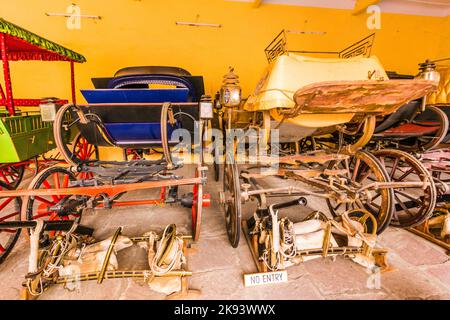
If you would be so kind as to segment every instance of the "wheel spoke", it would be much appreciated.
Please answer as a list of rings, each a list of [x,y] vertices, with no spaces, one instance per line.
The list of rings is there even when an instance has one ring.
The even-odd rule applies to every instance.
[[[339,203],[335,208],[334,206],[333,210],[336,211],[341,207],[342,203],[343,202]]]
[[[6,207],[14,198],[15,197],[12,197],[8,198],[1,204],[0,205],[0,211]]]
[[[418,198],[416,198],[408,194],[398,190],[397,189],[396,193],[402,195],[404,197],[405,197],[418,204],[424,204],[422,203],[424,202],[420,201],[420,197]]]
[[[44,180],[42,184],[43,184],[46,189],[52,189],[52,188],[48,181],[46,180]],[[51,195],[51,196],[55,203],[57,203],[59,201],[59,197],[54,195]]]
[[[10,184],[10,182],[8,178],[3,174],[3,170],[0,170],[0,176],[9,186]]]
[[[17,230],[11,229],[4,229],[0,231],[1,232],[12,234],[14,234],[18,231]]]
[[[63,181],[62,188],[67,188],[69,183],[69,175],[65,174],[67,175],[64,175]]]
[[[400,182],[405,178],[412,172],[414,171],[414,168],[410,168],[410,170],[409,170],[402,175],[401,177],[396,180],[396,181]]]
[[[365,174],[361,177],[360,178],[358,182],[361,183],[363,183],[371,174],[372,173],[371,170],[367,170]]]
[[[2,222],[12,217],[16,216],[20,214],[20,211],[16,211],[18,212],[14,212],[10,214],[4,216],[0,218],[0,222]]]
[[[50,216],[55,213],[52,211],[47,211],[43,212],[38,212],[38,214],[33,216],[32,219],[34,220],[44,217]]]
[[[398,166],[399,158],[395,158],[394,163],[392,167],[392,171],[390,173],[390,178],[393,179],[393,177],[396,171]]]
[[[395,197],[397,201],[402,208],[406,213],[412,217],[414,217],[414,216],[409,210],[406,206],[399,198],[395,193]]]
[[[358,158],[357,157],[356,161],[353,171],[351,179],[352,181],[356,181],[357,176],[358,172],[361,162],[362,161]]]
[[[36,200],[43,203],[48,204],[46,205],[52,206],[56,203],[54,202],[52,202],[46,199],[39,196],[34,196],[35,200]]]
[[[377,198],[381,196],[381,192],[377,192],[377,195],[371,199],[373,201],[377,199]]]
[[[52,174],[54,185],[56,189],[60,189],[60,183],[59,176],[57,172],[56,172]]]

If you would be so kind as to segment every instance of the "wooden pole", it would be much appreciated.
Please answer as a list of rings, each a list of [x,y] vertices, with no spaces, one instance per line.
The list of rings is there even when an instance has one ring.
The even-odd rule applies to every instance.
[[[76,102],[76,94],[75,81],[75,77],[74,62],[72,61],[70,62],[71,74],[71,88],[72,98],[72,102],[75,106]]]
[[[9,64],[7,50],[6,41],[6,37],[4,33],[0,34],[0,45],[1,57],[3,65],[3,69],[5,85],[6,93],[6,106],[10,116],[13,116],[15,113],[14,104],[11,81]]]

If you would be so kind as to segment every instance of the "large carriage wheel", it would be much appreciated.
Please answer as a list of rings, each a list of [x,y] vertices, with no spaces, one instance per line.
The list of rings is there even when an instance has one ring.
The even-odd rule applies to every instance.
[[[9,197],[0,199],[0,222],[15,221],[20,221],[21,218],[20,213],[21,204],[22,204],[20,197]],[[4,261],[12,250],[20,235],[21,229],[4,229],[0,231],[0,264]],[[12,187],[1,181],[0,182],[0,192],[3,190],[12,190]]]
[[[346,182],[346,186],[350,186],[353,190],[375,182],[383,183],[390,182],[389,176],[378,159],[371,154],[365,151],[359,151],[347,160],[336,162],[330,162],[329,169],[346,169],[346,175],[339,175],[339,178]],[[367,190],[371,195],[365,197],[366,200],[359,200],[353,203],[338,203],[333,199],[326,199],[329,209],[333,216],[337,217],[346,212],[360,208],[366,210],[374,216],[377,220],[377,234],[381,233],[389,226],[394,210],[394,194],[391,188],[381,188],[377,190]]]
[[[25,164],[19,165],[12,164],[10,165],[5,165],[1,167],[0,168],[0,181],[3,181],[13,189],[17,188],[21,182],[24,174],[25,168]]]
[[[240,240],[241,222],[241,215],[242,209],[238,167],[233,157],[227,155],[226,161],[224,165],[224,171],[223,184],[224,196],[223,203],[225,214],[227,233],[231,245],[235,248],[238,246]]]
[[[425,114],[433,114],[433,119],[427,122],[430,122],[429,126],[439,126],[433,133],[423,135],[419,137],[415,138],[407,138],[400,142],[400,149],[410,152],[422,152],[436,148],[444,139],[448,133],[449,125],[449,120],[445,112],[437,107],[433,106],[427,106],[426,109]],[[421,121],[420,114],[415,120],[416,124],[422,123],[422,125],[427,126],[426,121]]]
[[[81,212],[78,208],[77,196],[69,195],[47,195],[45,196],[26,196],[24,199],[22,209],[22,216],[30,221],[35,220],[46,220],[51,221],[80,219],[81,215]],[[76,181],[74,174],[66,168],[54,166],[42,171],[32,180],[27,190],[46,189],[56,189],[69,188],[69,181]],[[53,231],[50,235],[54,235]]]
[[[79,118],[74,119],[69,115],[71,115],[71,111],[75,111],[78,107],[71,105],[66,105],[59,109],[55,117],[53,128],[55,142],[62,156],[66,162],[73,166],[77,166],[82,163],[89,160],[95,160],[99,158],[98,147],[90,144],[78,131],[77,124],[80,120]],[[69,142],[72,136],[76,136],[73,141]],[[72,112],[73,115],[77,113]]]
[[[374,153],[381,162],[389,175],[392,182],[424,182],[429,184],[425,188],[421,187],[409,188],[394,188],[395,202],[395,209],[391,223],[393,226],[405,228],[417,226],[427,219],[431,216],[435,207],[437,194],[434,182],[431,175],[421,162],[409,154],[400,150],[388,149],[383,149]]]

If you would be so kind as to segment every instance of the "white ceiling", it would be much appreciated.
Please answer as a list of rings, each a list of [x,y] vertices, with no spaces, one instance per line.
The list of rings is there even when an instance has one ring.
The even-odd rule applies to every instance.
[[[394,13],[414,15],[431,16],[444,17],[450,15],[450,0],[383,0],[378,4],[381,8],[381,11],[387,13]],[[301,6],[343,9],[351,10],[354,9],[357,0],[262,0],[263,3],[281,4]],[[234,1],[252,2],[255,0],[231,0]]]

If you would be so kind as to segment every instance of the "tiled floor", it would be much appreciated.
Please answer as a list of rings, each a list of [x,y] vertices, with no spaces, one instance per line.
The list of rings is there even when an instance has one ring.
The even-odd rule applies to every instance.
[[[433,299],[450,299],[450,262],[445,250],[404,230],[390,228],[380,237],[379,244],[383,247],[389,249],[388,259],[392,270],[381,274],[379,289],[368,289],[371,274],[360,266],[349,260],[338,258],[334,261],[327,259],[316,259],[288,269],[289,282],[284,284],[253,288],[245,288],[243,284],[243,274],[257,271],[243,236],[238,248],[234,249],[228,244],[222,211],[217,200],[217,193],[221,183],[215,183],[211,172],[206,190],[210,192],[213,198],[211,207],[204,209],[200,241],[195,246],[196,252],[188,257],[189,267],[194,273],[190,281],[190,287],[201,290],[200,299]],[[124,226],[124,234],[132,236],[140,235],[150,230],[158,230],[170,223],[176,223],[180,231],[189,232],[190,220],[190,210],[176,206],[170,207],[160,207],[140,206],[85,212],[82,223],[96,228],[95,238],[103,239],[109,236],[120,226]],[[153,291],[146,285],[142,285],[130,279],[104,280],[103,285],[97,285],[96,281],[82,283],[79,291],[70,292],[59,286],[52,287],[42,295],[40,299],[163,299],[164,295]],[[24,276],[27,270],[28,246],[23,236],[13,252],[4,264],[0,265],[0,280],[2,287],[0,299],[16,299]],[[121,268],[137,268],[145,263],[145,250],[136,247],[127,251],[120,252],[118,256]],[[309,199],[308,207],[292,209],[286,213],[291,217],[298,220],[313,210],[327,211],[323,200]],[[150,196],[150,192],[145,191],[129,195],[129,197]],[[251,213],[251,206],[245,206],[245,218]],[[183,169],[183,173],[187,176],[193,172],[188,167]]]

